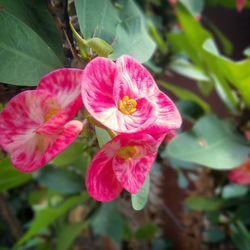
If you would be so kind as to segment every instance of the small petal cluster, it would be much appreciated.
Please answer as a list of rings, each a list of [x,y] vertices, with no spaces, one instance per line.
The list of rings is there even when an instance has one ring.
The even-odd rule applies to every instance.
[[[54,71],[43,77],[40,81],[36,90],[30,90],[24,91],[11,99],[0,114],[0,146],[10,155],[13,165],[19,170],[25,172],[31,172],[36,170],[43,166],[71,144],[82,130],[82,123],[72,119],[83,105],[80,93],[80,85],[83,71],[79,69],[69,69],[65,68]]]
[[[87,175],[87,189],[92,197],[99,201],[105,202],[110,201],[116,198],[124,188],[124,189],[133,194],[138,192],[143,184],[150,170],[151,166],[154,161],[157,149],[154,138],[148,134],[140,133],[133,134],[120,134],[107,143],[96,155],[90,164]]]
[[[230,171],[229,170],[228,177],[231,182],[243,185],[249,185],[250,183],[250,158],[249,158],[238,167]]]
[[[81,92],[84,104],[89,114],[102,125],[118,134],[97,153],[89,167],[86,182],[87,188],[92,197],[99,201],[109,201],[115,199],[119,194],[123,188],[133,194],[137,193],[142,186],[149,172],[157,152],[158,147],[164,138],[166,134],[175,130],[180,127],[182,121],[179,112],[174,104],[158,87],[150,73],[139,63],[129,56],[124,55],[115,62],[109,59],[98,57],[90,62],[85,68]]]

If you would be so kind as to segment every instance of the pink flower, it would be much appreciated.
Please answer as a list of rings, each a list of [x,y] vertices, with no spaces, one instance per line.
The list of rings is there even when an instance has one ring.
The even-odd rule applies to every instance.
[[[153,126],[163,132],[179,128],[181,124],[181,117],[174,103],[162,92],[158,88],[153,78],[150,74],[144,67],[129,56],[125,56],[119,57],[116,63],[109,59],[98,57],[90,62],[86,67],[84,71],[84,78],[81,91],[84,104],[90,115],[109,129],[122,133],[132,133],[149,129]]]
[[[243,9],[246,3],[246,1],[244,0],[236,0],[236,8],[238,12],[241,12]]]
[[[231,182],[233,182],[239,184],[244,184],[242,185],[250,184],[250,158],[249,158],[238,167],[230,171],[229,170],[228,176]]]
[[[175,4],[176,6],[177,1],[178,0],[168,0],[169,4],[174,6]]]
[[[65,69],[67,68],[54,71],[42,78],[36,90],[31,90],[25,91],[12,98],[0,114],[0,144],[4,150],[10,154],[11,160],[14,166],[21,171],[27,172],[31,172],[40,168],[71,144],[82,130],[82,123],[78,121],[70,121],[83,105],[80,94],[80,85],[83,70],[77,69]]]
[[[142,186],[155,158],[157,150],[156,142],[150,135],[141,133],[136,133],[134,134],[120,134],[107,143],[95,156],[88,169],[86,183],[88,191],[93,198],[99,201],[105,202],[113,200],[119,195],[123,188],[133,194],[137,193]]]

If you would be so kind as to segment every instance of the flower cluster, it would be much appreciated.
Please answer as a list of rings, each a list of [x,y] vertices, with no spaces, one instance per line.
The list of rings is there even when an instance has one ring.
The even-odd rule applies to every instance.
[[[9,153],[14,166],[21,171],[30,172],[37,170],[52,159],[74,141],[82,129],[82,122],[72,119],[80,109],[84,105],[90,115],[105,128],[112,131],[115,135],[95,156],[88,169],[86,183],[90,195],[98,201],[111,201],[117,197],[123,188],[133,194],[137,193],[142,186],[149,172],[156,155],[158,147],[167,134],[172,133],[181,126],[181,117],[175,105],[164,93],[160,91],[152,76],[144,67],[129,56],[122,56],[115,62],[109,59],[98,57],[91,61],[84,69],[60,69],[50,73],[41,79],[36,90],[25,91],[16,96],[8,103],[0,114],[0,146]]]
[[[83,71],[79,69],[65,69],[67,68],[54,71],[43,77],[40,81],[36,90],[30,90],[24,91],[12,98],[0,114],[0,145],[5,151],[9,153],[13,164],[18,170],[25,172],[31,172],[39,169],[61,152],[76,139],[82,129],[82,123],[72,119],[82,106],[82,100],[80,94],[80,87]]]
[[[89,167],[87,175],[87,188],[92,197],[100,201],[109,201],[115,199],[119,194],[124,189],[133,194],[137,193],[142,186],[149,172],[156,155],[158,147],[166,135],[180,127],[181,123],[181,117],[175,105],[164,93],[160,91],[152,76],[144,67],[129,56],[122,56],[114,63],[112,60],[104,58],[97,58],[91,61],[84,70],[83,83],[81,87],[81,92],[84,104],[89,114],[105,127],[117,133],[118,134],[97,153]]]

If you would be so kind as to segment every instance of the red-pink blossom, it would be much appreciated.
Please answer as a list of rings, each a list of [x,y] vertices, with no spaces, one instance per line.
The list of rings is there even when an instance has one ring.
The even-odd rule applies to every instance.
[[[110,201],[116,198],[124,188],[124,189],[133,194],[137,193],[142,186],[149,172],[156,155],[157,149],[156,141],[150,135],[141,133],[137,133],[133,134],[121,134],[112,139],[111,141],[104,145],[102,149],[96,154],[88,169],[86,181],[87,189],[91,196],[96,200],[104,202]]]
[[[84,104],[91,116],[108,128],[117,132],[124,133],[132,133],[144,130],[156,125],[160,128],[161,132],[179,128],[181,124],[181,117],[174,103],[162,92],[159,89],[153,78],[147,70],[130,56],[125,55],[117,59],[116,63],[109,59],[98,57],[90,62],[86,67],[84,71],[84,78],[82,86],[82,96]]]
[[[249,158],[238,167],[230,171],[229,170],[228,177],[232,183],[233,182],[239,184],[244,184],[242,185],[250,184],[250,158]]]
[[[246,3],[246,1],[244,0],[236,0],[236,8],[238,12],[241,12],[243,9]]]
[[[77,69],[65,69],[56,70],[42,78],[36,90],[32,90],[24,91],[11,99],[0,114],[0,145],[6,152],[10,154],[11,160],[14,166],[21,171],[27,172],[31,172],[40,168],[71,144],[82,130],[82,123],[78,121],[70,121],[79,110],[83,104],[80,95],[80,85],[83,70]]]

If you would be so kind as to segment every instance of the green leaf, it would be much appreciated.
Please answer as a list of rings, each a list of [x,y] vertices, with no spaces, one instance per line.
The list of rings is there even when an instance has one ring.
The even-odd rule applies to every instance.
[[[231,169],[241,164],[248,156],[250,147],[229,123],[224,123],[214,116],[207,116],[200,119],[195,125],[191,131],[183,133],[176,137],[169,143],[164,152],[166,154],[173,158],[180,160],[200,164],[215,169]]]
[[[75,4],[78,20],[80,27],[80,29],[83,35],[84,39],[88,39],[93,37],[98,37],[105,40],[109,43],[113,42],[115,32],[116,32],[117,25],[120,21],[118,14],[118,12],[109,0],[105,0],[101,1],[97,0],[75,0]]]
[[[138,240],[152,240],[157,232],[158,231],[158,227],[154,224],[145,224],[143,225],[137,230],[135,234],[135,238]]]
[[[225,199],[241,197],[246,195],[248,191],[248,187],[246,186],[233,184],[229,184],[225,186],[224,185],[222,192],[222,197]]]
[[[186,60],[182,59],[177,59],[170,63],[170,69],[174,71],[179,74],[195,80],[200,81],[205,81],[205,82],[210,80],[202,71],[202,70],[197,67],[196,67],[190,63]]]
[[[105,129],[95,126],[95,130],[97,138],[100,148],[105,144],[112,139],[109,134]]]
[[[215,227],[211,228],[210,228],[204,231],[203,234],[204,241],[207,243],[217,243],[217,244],[225,239],[225,233],[220,230],[219,228]]]
[[[121,241],[123,237],[124,229],[124,221],[117,207],[117,203],[115,202],[111,202],[107,203],[102,203],[100,208],[95,216],[91,222],[90,222],[92,226],[94,232],[99,235],[107,236],[116,241]]]
[[[248,57],[250,57],[250,47],[248,47],[244,50],[243,54]]]
[[[232,225],[231,226],[231,230],[230,235],[233,242],[237,248],[237,249],[242,250],[249,250],[250,242],[250,235],[248,230],[243,223],[244,222],[239,221],[236,221],[236,223]]]
[[[114,7],[110,0],[101,1],[97,0],[87,1],[89,0],[76,0],[75,4],[81,31],[85,40],[95,37],[100,38],[111,44],[113,48],[113,52],[110,56],[113,60],[124,54],[129,54],[141,62],[147,61],[152,55],[155,49],[155,43],[150,37],[147,32],[145,19],[142,13],[133,0],[124,0],[119,3],[120,9]]]
[[[72,165],[82,165],[82,163],[84,159],[84,147],[83,143],[79,141],[75,141],[74,143],[69,146],[66,150],[61,153],[54,159],[53,160],[53,165],[55,165],[59,167],[62,167]],[[85,156],[86,158],[86,155]]]
[[[185,201],[185,203],[188,207],[189,208],[196,211],[215,211],[220,209],[224,206],[225,202],[224,203],[223,199],[216,197],[212,197],[194,196],[190,196],[192,197],[188,197]]]
[[[149,191],[150,185],[150,176],[148,175],[142,187],[138,193],[136,194],[132,194],[131,197],[132,205],[133,209],[138,211],[143,209],[145,206],[148,200]]]
[[[52,208],[46,208],[36,213],[36,215],[32,222],[32,223],[29,229],[18,242],[16,246],[20,246],[21,245],[37,234],[43,229],[47,227],[60,217],[64,215],[64,214],[68,212],[68,210],[74,207],[80,203],[85,202],[88,198],[89,197],[87,193],[83,193],[83,195],[75,196],[73,196],[67,199],[60,207]]]
[[[113,45],[113,49],[114,51],[110,58],[115,59],[119,57],[124,54],[127,54],[133,57],[142,63],[148,61],[152,55],[155,49],[155,43],[151,39],[147,32],[142,19],[138,17],[133,17],[133,19],[128,19],[119,24],[117,28],[117,36],[115,41]]]
[[[31,174],[19,172],[19,171],[15,169],[8,158],[3,159],[5,160],[0,161],[1,168],[0,169],[0,192],[6,191],[17,187],[24,184],[32,179],[32,175]]]
[[[59,231],[59,232],[57,236],[57,250],[65,250],[69,249],[75,239],[79,236],[81,232],[88,224],[87,222],[82,222],[84,223],[80,223],[64,225],[63,226]]]
[[[185,6],[178,5],[177,12],[177,16],[180,23],[182,27],[183,31],[179,33],[171,33],[167,36],[171,44],[176,51],[181,53],[185,53],[195,66],[196,67],[204,70],[204,74],[210,79],[210,84],[207,84],[207,82],[199,83],[198,86],[204,94],[211,91],[211,86],[215,86],[218,93],[227,106],[231,111],[236,112],[238,103],[238,99],[237,99],[233,90],[230,85],[229,76],[225,74],[223,67],[218,67],[216,61],[211,57],[210,53],[215,51],[216,46],[211,46],[205,50],[203,46],[206,41],[212,39],[212,35],[207,30],[203,28],[201,24],[195,20],[195,18],[183,7]]]
[[[204,110],[206,112],[210,112],[211,110],[209,104],[208,104],[198,96],[192,92],[188,90],[187,90],[182,87],[175,86],[164,81],[158,81],[161,86],[170,91],[179,98],[183,100],[189,100],[194,102],[201,106]]]
[[[211,29],[215,34],[216,36],[219,40],[223,47],[224,52],[228,55],[230,56],[231,55],[233,50],[233,46],[230,40],[213,24],[214,23],[208,22],[208,24]]]
[[[48,10],[47,2],[39,0],[10,0],[12,1],[6,0],[0,0],[0,4],[2,8],[17,18],[28,26],[42,38],[47,44],[57,55],[60,59],[64,59],[63,58],[62,34],[60,34],[59,29],[56,27],[54,19]]]
[[[179,2],[181,2],[189,11],[193,16],[199,16],[201,13],[204,7],[204,0],[179,0]]]
[[[216,46],[213,40],[209,39],[204,42],[203,47],[203,48],[206,52],[206,57],[212,62],[210,66],[213,71],[216,72],[216,71],[220,73],[221,77],[222,77],[228,82],[238,89],[242,97],[246,104],[250,107],[250,76],[248,72],[248,70],[250,66],[250,59],[248,58],[239,62],[235,62],[219,54],[217,50]]]
[[[56,68],[60,67],[61,65],[60,61],[52,50],[33,30],[20,20],[9,13],[1,10],[0,15],[1,30],[0,35],[0,81],[6,83],[18,85],[34,86],[38,84],[39,79],[44,75]]]
[[[93,38],[92,38],[85,40],[85,44],[95,52],[98,56],[107,57],[111,54],[113,50],[112,46],[105,41],[99,38],[95,37]]]
[[[186,119],[192,122],[200,118],[205,114],[204,111],[201,106],[197,104],[197,102],[185,100],[181,100],[181,101],[176,102],[177,107],[181,114],[182,118]]]
[[[34,174],[35,177],[39,183],[43,186],[51,189],[59,193],[72,194],[80,193],[82,190],[82,180],[79,176],[74,173],[71,172],[64,169],[56,169],[51,167],[47,167],[40,170]]]

